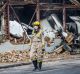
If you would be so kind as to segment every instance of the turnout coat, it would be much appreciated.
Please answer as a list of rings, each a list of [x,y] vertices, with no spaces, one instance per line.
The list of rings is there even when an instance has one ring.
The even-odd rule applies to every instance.
[[[38,33],[34,33],[34,32],[33,30],[31,41],[31,45],[30,56],[31,60],[38,60],[38,62],[42,61],[43,59],[43,53],[42,49],[44,48],[44,38],[42,30],[41,29]]]

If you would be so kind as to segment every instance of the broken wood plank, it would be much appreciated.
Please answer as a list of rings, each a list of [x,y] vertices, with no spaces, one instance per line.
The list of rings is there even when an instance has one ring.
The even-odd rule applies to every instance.
[[[63,45],[61,45],[61,46],[54,50],[54,52],[55,52],[59,54],[62,50],[63,52]]]

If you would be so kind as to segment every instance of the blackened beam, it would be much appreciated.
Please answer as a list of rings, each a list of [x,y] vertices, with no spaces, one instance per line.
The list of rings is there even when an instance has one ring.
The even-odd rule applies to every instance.
[[[80,6],[80,4],[78,0],[70,0],[71,2],[77,6]]]
[[[65,0],[63,0],[63,6],[64,4],[63,13],[63,26],[65,32],[66,30],[66,11],[65,4]]]
[[[14,1],[10,1],[10,5],[25,5],[29,4],[36,5],[36,2],[30,2],[26,1],[28,2],[24,1],[19,1],[21,2]],[[50,3],[52,5],[61,5],[61,3]],[[41,5],[45,5],[50,4],[48,3],[40,3],[42,2],[38,3]]]
[[[16,1],[10,1],[10,4],[13,5],[21,5],[32,4],[36,4],[36,2],[26,1],[18,1],[20,2]],[[57,5],[61,5],[61,3],[52,3],[50,4]],[[42,2],[38,3],[41,5],[46,4],[46,5],[50,3],[40,3]]]
[[[59,10],[64,8],[65,5],[65,8],[74,8],[75,10],[75,8],[79,9],[80,7],[72,4],[71,6],[71,4],[67,4],[63,5],[60,3],[49,3],[51,4],[47,3],[39,3],[40,5],[40,10]],[[36,3],[33,3],[29,2],[31,3],[27,2],[18,2],[17,4],[17,0],[16,2],[12,2],[14,3],[10,2],[10,5],[26,5],[30,4],[34,6],[36,6]]]
[[[65,8],[63,7],[67,8],[71,8],[76,9],[74,8],[79,9],[80,9],[80,7],[74,6],[76,5],[72,5],[66,4],[68,5],[64,4],[66,5],[57,5],[49,4],[51,5],[47,4],[49,5],[46,4],[42,4],[44,5],[40,5],[40,10],[59,10]]]
[[[40,21],[40,9],[39,0],[37,0],[37,5],[36,16],[36,20],[39,21]]]
[[[7,17],[7,26],[6,24],[7,30],[7,35],[8,33],[7,38],[8,39],[10,39],[10,35],[9,26],[9,22],[10,18],[8,17],[10,17],[9,12],[10,11],[9,8],[9,4],[8,2],[7,9],[7,14],[8,12]]]
[[[6,3],[1,7],[0,12],[3,12],[5,8],[7,5],[7,3]]]
[[[37,4],[35,2],[29,1],[19,1],[21,2],[17,1],[10,1],[10,5],[22,5],[33,4]]]

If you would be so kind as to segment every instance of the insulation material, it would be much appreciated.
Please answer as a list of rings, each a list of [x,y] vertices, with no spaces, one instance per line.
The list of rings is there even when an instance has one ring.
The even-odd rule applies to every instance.
[[[52,28],[47,20],[48,19],[45,19],[41,21],[41,25],[43,29],[44,35],[45,38],[46,36],[50,38],[51,39],[55,38],[55,33],[53,32],[53,28]]]
[[[23,32],[24,32],[22,27],[21,24],[20,25],[17,21],[13,20],[15,21],[9,21],[10,33],[14,36],[19,37],[23,37]]]

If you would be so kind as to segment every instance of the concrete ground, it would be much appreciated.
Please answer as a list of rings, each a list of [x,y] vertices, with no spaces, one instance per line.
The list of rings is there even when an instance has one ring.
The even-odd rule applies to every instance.
[[[31,71],[33,70],[33,65],[31,65],[33,64],[20,66],[7,68],[0,69],[0,74],[80,74],[80,59],[74,60],[76,59],[72,59],[70,60],[62,60],[54,61],[50,62],[52,61],[48,62],[44,62],[43,64],[42,71],[37,71],[39,70],[35,71]]]

